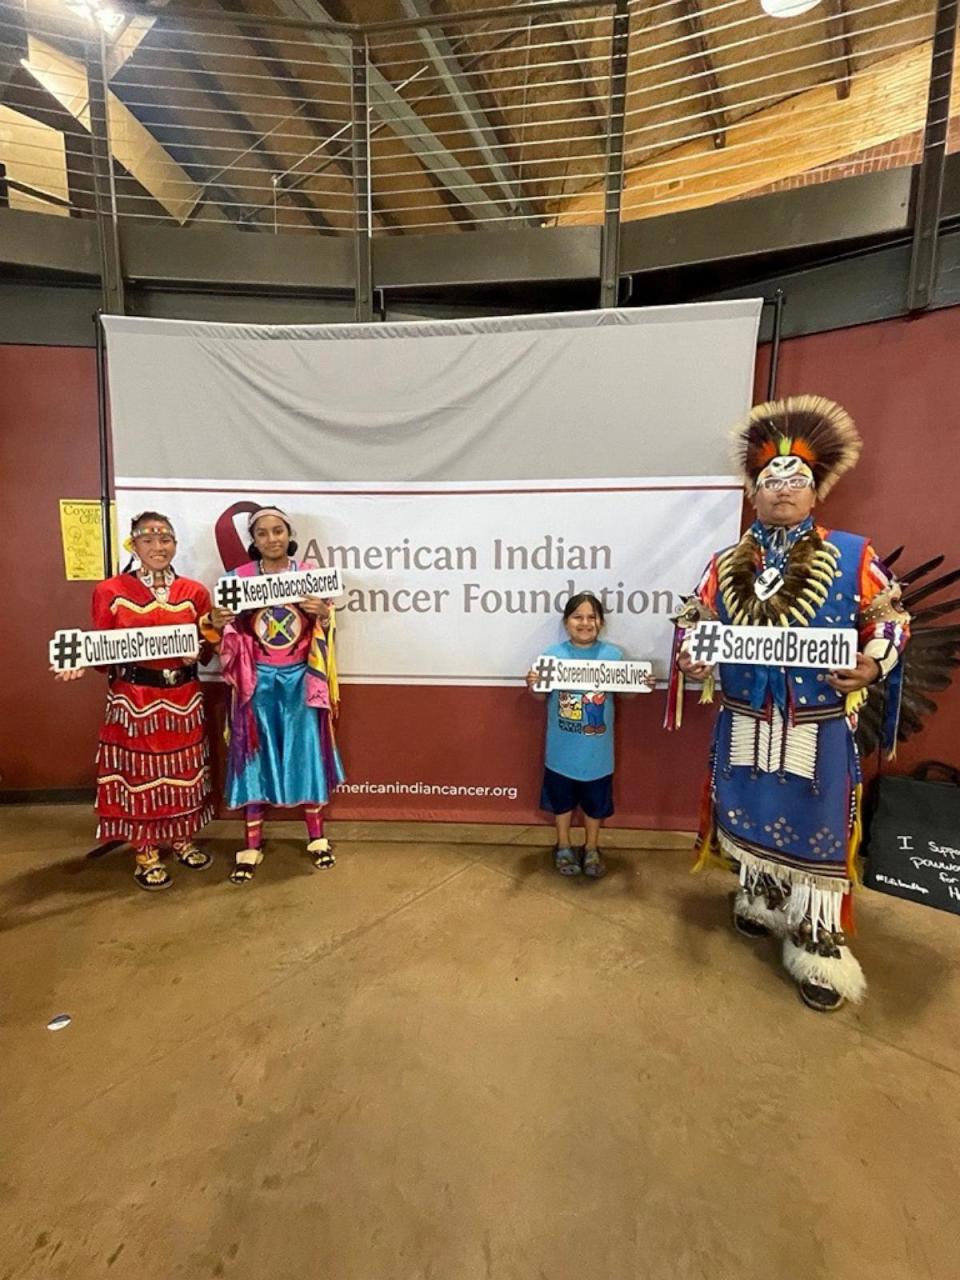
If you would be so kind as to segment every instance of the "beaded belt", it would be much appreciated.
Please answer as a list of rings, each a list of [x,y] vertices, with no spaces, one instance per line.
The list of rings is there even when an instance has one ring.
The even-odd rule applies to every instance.
[[[159,688],[177,687],[197,679],[198,667],[196,663],[180,667],[158,669],[132,665],[117,665],[110,676],[111,681],[120,680],[136,685]]]

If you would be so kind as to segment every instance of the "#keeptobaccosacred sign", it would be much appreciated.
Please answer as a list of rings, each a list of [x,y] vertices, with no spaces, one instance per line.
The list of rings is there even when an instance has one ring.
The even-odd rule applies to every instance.
[[[214,597],[216,604],[235,613],[277,605],[295,603],[309,596],[315,596],[326,599],[342,595],[342,584],[338,568],[317,570],[301,570],[275,574],[262,574],[246,577],[227,575],[220,577],[215,586]]]

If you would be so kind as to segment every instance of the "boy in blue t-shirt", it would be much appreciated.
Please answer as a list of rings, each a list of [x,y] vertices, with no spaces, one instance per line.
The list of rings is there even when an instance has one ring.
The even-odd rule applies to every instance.
[[[598,848],[601,821],[614,813],[612,785],[614,766],[614,695],[610,693],[556,691],[534,696],[548,698],[545,765],[540,807],[555,816],[557,839],[554,861],[556,869],[566,877],[582,873],[595,880],[607,872]],[[622,660],[623,654],[617,646],[598,639],[605,615],[600,600],[588,591],[572,595],[564,607],[563,620],[569,639],[544,651],[549,656],[567,659]],[[583,812],[586,833],[582,864],[571,846],[571,822],[575,808]],[[526,678],[530,688],[538,681],[537,673],[531,669]]]

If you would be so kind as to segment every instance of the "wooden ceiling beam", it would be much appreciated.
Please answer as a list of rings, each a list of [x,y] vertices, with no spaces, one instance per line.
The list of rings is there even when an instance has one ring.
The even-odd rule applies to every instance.
[[[164,32],[169,41],[166,46],[177,58],[198,89],[210,99],[215,108],[228,118],[234,131],[246,144],[246,150],[257,155],[265,167],[267,177],[271,180],[278,174],[282,173],[286,166],[267,144],[246,113],[225,87],[217,74],[208,70],[194,51],[186,46],[182,37],[174,39],[170,32]],[[327,217],[305,193],[298,189],[289,189],[281,183],[277,183],[278,194],[285,194],[304,215],[314,228],[330,232],[335,229]],[[220,173],[228,171],[228,165]]]
[[[833,66],[839,66],[839,73],[836,80],[836,95],[838,99],[846,99],[850,96],[852,79],[854,74],[852,41],[849,20],[846,10],[844,0],[825,0],[827,33],[830,59]]]
[[[717,155],[705,136],[669,150],[626,172],[622,206],[624,221],[652,217],[736,199],[775,183],[923,130],[930,69],[930,42],[926,41],[857,72],[857,94],[839,101],[831,82],[791,96],[730,125],[724,154]],[[597,225],[603,221],[603,192],[594,186],[556,212],[557,225]],[[960,102],[954,96],[953,112],[960,115]]]
[[[569,74],[578,81],[584,96],[584,104],[592,122],[594,131],[599,136],[605,135],[607,111],[605,98],[593,77],[585,68],[581,40],[574,30],[572,21],[562,15],[550,12],[550,14],[534,15],[532,20],[535,24],[544,25],[549,21],[550,27],[556,27],[560,34],[557,42],[568,47],[572,55],[572,65],[564,68],[564,75]]]
[[[428,24],[437,17],[431,10],[430,0],[399,0],[407,17],[424,19],[425,25],[417,29],[417,34],[441,82],[467,127],[486,165],[509,204],[512,212],[532,223],[539,218],[538,212],[523,194],[514,167],[501,142],[496,128],[485,109],[464,68],[444,27]]]
[[[512,215],[499,201],[490,198],[486,191],[437,134],[433,132],[410,104],[371,62],[368,68],[368,92],[371,112],[398,136],[432,178],[446,189],[450,197],[459,202],[467,213],[480,220],[494,222]],[[334,30],[324,30],[322,34],[306,31],[307,38],[317,43],[329,64],[339,72],[347,84],[352,82],[353,48],[350,37]],[[320,25],[329,24],[330,17],[320,0],[272,0],[282,16],[311,20]],[[400,27],[412,22],[408,18]]]
[[[158,204],[182,224],[190,218],[202,194],[200,186],[182,168],[112,91],[108,91],[106,100],[110,127],[110,141],[115,159]],[[23,61],[23,68],[43,90],[47,100],[52,99],[77,122],[89,137],[91,130],[91,107],[86,65],[53,46],[30,35],[28,59]],[[29,103],[24,103],[19,109],[32,114]]]
[[[209,211],[213,205],[225,219],[240,229],[249,229],[242,221],[244,202],[240,193],[228,183],[216,181],[215,162],[208,159],[210,148],[209,138],[202,131],[183,121],[183,112],[178,112],[171,94],[139,79],[134,85],[122,80],[110,89],[122,103],[127,94],[135,104],[135,108],[127,107],[143,126],[176,161],[183,166],[201,190],[198,199],[186,222],[190,223],[197,219],[202,209]]]
[[[337,147],[337,143],[346,128],[349,137],[349,124],[339,125],[330,120],[313,99],[313,90],[291,68],[282,54],[281,47],[266,28],[252,21],[242,0],[219,0],[220,5],[244,20],[238,31],[269,69],[272,75],[286,87],[299,104],[292,108],[292,114],[306,123],[324,151],[332,146],[329,154],[334,166],[353,185],[353,171],[349,156],[349,148]],[[374,213],[382,225],[391,229],[398,229],[399,223],[396,217],[382,208],[382,204],[374,194],[372,200]],[[298,167],[299,161],[292,166],[285,166],[287,174]],[[317,157],[315,151],[303,157],[304,161]]]
[[[687,35],[695,51],[693,61],[697,68],[697,74],[704,83],[705,89],[703,95],[707,105],[707,115],[714,150],[725,147],[728,127],[726,112],[715,65],[709,49],[701,11],[697,0],[681,0],[681,8]]]

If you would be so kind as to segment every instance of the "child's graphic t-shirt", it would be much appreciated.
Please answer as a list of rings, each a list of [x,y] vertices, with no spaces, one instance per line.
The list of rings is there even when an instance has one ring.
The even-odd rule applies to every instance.
[[[553,771],[576,780],[587,781],[607,776],[614,771],[614,695],[608,692],[555,692],[548,694],[545,765]],[[623,660],[622,651],[616,646],[601,640],[589,647],[579,647],[568,641],[546,649],[546,655],[567,660]]]

